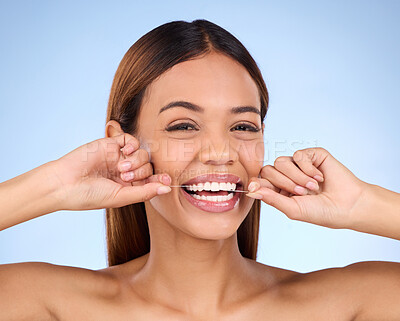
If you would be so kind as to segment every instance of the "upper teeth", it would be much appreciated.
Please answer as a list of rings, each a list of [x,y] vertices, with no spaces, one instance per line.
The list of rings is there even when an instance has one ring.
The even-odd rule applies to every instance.
[[[235,183],[223,182],[205,182],[204,184],[202,183],[190,185],[187,185],[187,189],[191,191],[200,191],[204,190],[209,191],[218,191],[222,190],[227,191],[233,191],[237,188]]]

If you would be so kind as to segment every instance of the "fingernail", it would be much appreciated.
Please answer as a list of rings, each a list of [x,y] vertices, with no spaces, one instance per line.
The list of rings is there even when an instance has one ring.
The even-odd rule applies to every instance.
[[[323,182],[324,181],[323,177],[322,177],[319,175],[315,175],[313,178],[320,182]]]
[[[125,181],[126,180],[130,180],[134,178],[134,174],[131,170],[130,172],[123,173]]]
[[[318,186],[313,182],[310,181],[306,183],[306,187],[311,190],[318,190]]]
[[[264,197],[260,194],[254,193],[249,193],[245,194],[246,196],[257,199],[261,199]]]
[[[255,182],[251,182],[248,187],[248,189],[250,192],[254,192],[259,188],[259,184]]]
[[[130,169],[131,165],[131,163],[129,162],[122,162],[121,165],[120,164],[122,170],[125,171],[129,169]]]
[[[162,177],[162,180],[164,184],[169,185],[171,183],[171,179],[169,175],[168,174],[164,174]]]
[[[158,186],[157,193],[159,195],[169,193],[171,190],[172,189],[168,186],[160,186],[159,188]]]
[[[301,195],[306,195],[307,193],[306,189],[304,187],[296,185],[294,189],[295,192]]]

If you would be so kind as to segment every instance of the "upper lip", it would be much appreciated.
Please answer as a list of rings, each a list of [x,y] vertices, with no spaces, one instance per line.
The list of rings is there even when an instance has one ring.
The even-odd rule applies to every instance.
[[[207,182],[226,182],[233,183],[241,185],[242,183],[241,178],[238,176],[233,174],[227,173],[219,173],[221,174],[213,173],[209,173],[211,174],[206,174],[197,176],[183,183],[183,185],[190,185],[202,183]]]

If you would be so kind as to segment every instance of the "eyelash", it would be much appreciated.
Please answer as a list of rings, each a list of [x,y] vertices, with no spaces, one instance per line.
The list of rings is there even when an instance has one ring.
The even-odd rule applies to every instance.
[[[169,132],[172,131],[178,131],[180,127],[189,126],[193,128],[195,130],[199,130],[195,128],[192,124],[188,123],[180,123],[167,128],[165,130]],[[241,124],[236,125],[235,127],[237,127],[241,126],[249,129],[250,130],[245,130],[243,131],[258,132],[260,131],[260,128],[241,123]],[[183,130],[186,131],[188,130]]]

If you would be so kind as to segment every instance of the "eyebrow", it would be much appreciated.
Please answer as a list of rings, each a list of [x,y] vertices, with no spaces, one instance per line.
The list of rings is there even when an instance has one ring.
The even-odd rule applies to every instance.
[[[175,107],[182,107],[193,111],[202,113],[204,112],[204,108],[195,104],[185,101],[173,101],[160,109],[159,114],[168,109]],[[261,113],[259,109],[253,106],[237,106],[230,109],[231,114],[237,114],[249,112],[255,113],[261,116]]]

